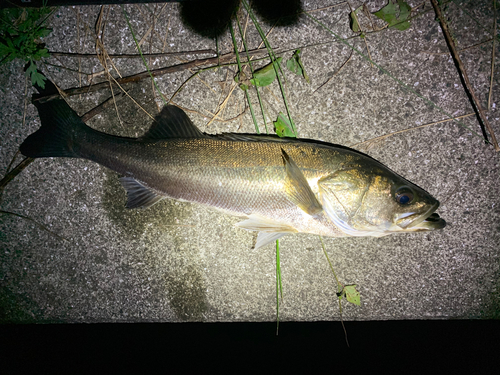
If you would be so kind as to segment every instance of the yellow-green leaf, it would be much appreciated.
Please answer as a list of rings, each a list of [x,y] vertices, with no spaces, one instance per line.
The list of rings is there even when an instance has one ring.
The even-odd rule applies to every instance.
[[[274,124],[275,129],[276,133],[279,137],[296,137],[296,136],[292,129],[293,129],[288,119],[281,111],[278,115],[277,120],[273,122]]]
[[[256,86],[266,86],[270,84],[274,81],[276,77],[276,73],[272,61],[271,63],[258,70],[253,73],[253,77],[250,81],[250,83]],[[275,63],[280,64],[283,57],[280,57],[275,60]]]
[[[350,13],[350,26],[353,32],[357,32],[361,31],[361,28],[360,28],[357,16],[358,12],[363,8],[363,5],[361,5],[355,10]]]
[[[347,301],[357,305],[360,306],[360,295],[359,291],[356,290],[356,284],[351,284],[353,285],[348,285],[344,286],[344,291]]]
[[[300,56],[301,51],[299,50],[300,49],[296,50],[293,56],[288,60],[287,59],[286,65],[288,69],[298,75],[302,75],[306,80],[309,84],[311,82],[310,81],[302,62]]]

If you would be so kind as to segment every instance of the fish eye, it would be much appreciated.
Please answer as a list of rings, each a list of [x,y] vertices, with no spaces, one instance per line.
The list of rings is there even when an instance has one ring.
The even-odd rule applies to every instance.
[[[410,204],[413,201],[414,197],[413,191],[410,188],[406,187],[400,187],[395,193],[395,198],[398,203],[404,205]]]

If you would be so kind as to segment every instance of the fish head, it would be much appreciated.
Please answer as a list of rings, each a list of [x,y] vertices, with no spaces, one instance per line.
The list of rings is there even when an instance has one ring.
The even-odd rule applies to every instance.
[[[320,200],[327,215],[336,226],[347,235],[354,236],[374,236],[378,237],[397,232],[429,231],[443,228],[447,223],[435,212],[439,206],[439,201],[424,190],[403,178],[381,164],[372,160],[366,160],[350,164],[322,178],[318,182]]]

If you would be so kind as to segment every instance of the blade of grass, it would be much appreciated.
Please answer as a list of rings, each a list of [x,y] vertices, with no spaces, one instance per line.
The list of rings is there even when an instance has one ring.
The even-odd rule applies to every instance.
[[[252,73],[253,76],[254,69],[249,56],[248,51],[247,45],[244,37],[244,33],[242,31],[241,25],[237,16],[236,18],[236,22],[237,20],[238,27],[244,47],[251,73]],[[266,131],[266,134],[270,134],[267,127],[267,123],[265,114],[262,101],[260,95],[259,89],[257,86],[255,87],[263,118]]]
[[[140,55],[147,70],[154,84],[156,89],[161,97],[165,105],[167,104],[167,103],[166,99],[161,91],[158,86],[155,79],[152,74],[147,63],[147,62],[142,53],[142,51],[136,38],[131,24],[130,23],[127,13],[123,5],[120,5],[122,9],[124,15],[128,26]]]
[[[277,318],[276,336],[279,332],[279,297],[283,298],[282,288],[281,273],[280,263],[279,248],[279,238],[276,242],[276,278],[277,282],[276,287],[276,313]],[[252,75],[254,71],[251,61],[243,31],[242,31],[238,16],[236,19],[241,38],[244,46],[247,59]],[[266,134],[269,134],[265,113],[261,97],[259,91],[259,89],[256,85],[256,91],[263,118],[266,131]],[[237,47],[232,27],[232,25],[230,25],[231,34],[232,36],[240,72],[241,72],[241,65],[238,54]],[[247,99],[249,102],[250,107],[256,128],[259,133],[258,128],[248,94],[248,90],[246,87],[244,90],[247,95]],[[273,64],[275,70],[276,72],[276,64]],[[271,58],[271,62],[276,59]],[[282,91],[284,97],[284,92]]]
[[[241,72],[242,74],[242,68],[239,56],[238,48],[235,37],[234,32],[232,25],[232,23],[231,22],[229,26],[235,52],[237,62],[240,74]],[[251,114],[254,124],[257,133],[260,134],[260,132],[254,112],[252,104],[249,96],[248,89],[247,87],[243,88],[246,98],[250,108]]]
[[[296,136],[297,134],[296,129],[291,114],[288,103],[286,97],[283,84],[279,72],[280,72],[284,75],[279,64],[276,63],[276,57],[264,33],[251,9],[248,4],[246,0],[243,0],[242,3],[253,22],[260,36],[264,42],[267,49],[275,70],[278,82],[282,95],[288,118],[289,118],[292,130]]]
[[[492,45],[491,63],[490,82],[490,87],[489,91],[488,98],[487,110],[491,110],[491,102],[493,87],[494,68],[495,64],[495,38],[493,38]],[[493,30],[493,31],[494,36],[497,32],[497,0],[493,0],[494,15]]]
[[[321,243],[323,251],[326,257],[331,269],[337,283],[338,289],[339,291],[337,295],[339,296],[338,300],[339,306],[339,310],[341,323],[343,328],[347,345],[349,347],[347,332],[343,321],[342,312],[341,298],[339,295],[342,291],[344,286],[340,283],[329,258],[323,241],[322,236],[319,236]]]

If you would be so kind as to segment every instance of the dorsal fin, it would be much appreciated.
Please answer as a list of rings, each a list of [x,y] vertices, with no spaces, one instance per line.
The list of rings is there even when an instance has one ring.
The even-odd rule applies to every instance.
[[[166,105],[159,114],[155,117],[155,121],[146,134],[139,139],[144,140],[155,140],[175,138],[197,138],[206,137],[192,122],[183,110],[175,106],[170,105]]]

